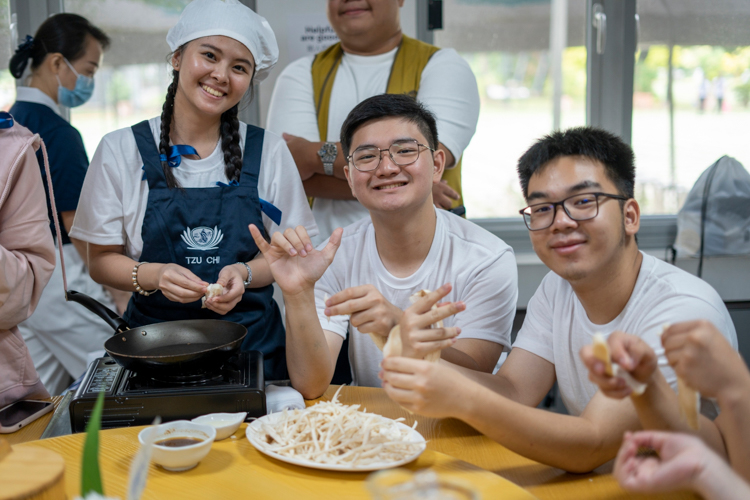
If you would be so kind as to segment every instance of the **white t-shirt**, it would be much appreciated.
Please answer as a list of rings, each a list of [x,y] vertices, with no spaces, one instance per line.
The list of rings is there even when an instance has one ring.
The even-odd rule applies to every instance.
[[[559,388],[565,406],[572,415],[579,416],[597,391],[597,386],[588,380],[588,371],[578,355],[582,347],[592,343],[594,333],[600,333],[606,337],[616,330],[641,336],[657,353],[659,367],[670,385],[676,389],[676,375],[667,362],[660,338],[664,325],[698,319],[708,319],[722,332],[736,350],[738,345],[735,329],[730,316],[718,293],[706,282],[678,268],[649,255],[643,254],[643,261],[632,295],[622,312],[610,323],[601,326],[592,323],[569,283],[552,272],[548,273],[529,302],[524,323],[513,346],[531,352],[554,364]],[[715,404],[704,399],[701,411],[711,417],[717,415]]]
[[[446,283],[452,283],[453,289],[442,301],[465,301],[466,310],[443,321],[446,327],[457,326],[461,328],[460,339],[485,339],[501,344],[507,351],[510,345],[510,333],[515,314],[518,291],[517,284],[517,268],[512,249],[500,239],[473,223],[446,211],[436,209],[437,217],[436,230],[428,255],[418,270],[407,278],[398,278],[389,273],[380,259],[375,242],[375,230],[371,221],[367,218],[345,228],[341,245],[333,262],[315,286],[316,307],[322,328],[345,337],[350,334],[349,354],[354,385],[377,387],[382,386],[377,376],[382,355],[368,334],[363,334],[350,324],[348,315],[329,318],[324,315],[324,298],[354,286],[372,284],[390,302],[403,310],[412,305],[408,297],[422,289],[433,290]]]
[[[417,97],[436,117],[439,141],[449,149],[456,159],[460,158],[475,132],[479,114],[480,103],[476,80],[467,62],[452,49],[441,49],[433,55],[423,71]],[[313,141],[320,141],[311,68],[314,55],[295,60],[283,70],[276,82],[269,109],[267,128],[277,134],[288,133]],[[387,53],[373,56],[360,56],[344,53],[333,84],[329,112],[327,141],[336,142],[340,141],[340,129],[349,112],[359,103],[368,98],[385,92],[397,48]],[[323,242],[338,227],[343,227],[369,215],[366,209],[356,200],[336,200],[316,198],[312,209],[321,234],[315,243]]]
[[[148,182],[143,179],[142,161],[132,130],[128,127],[107,134],[100,143],[91,161],[83,186],[72,230],[70,236],[97,245],[124,245],[126,255],[137,260],[142,252],[143,244],[141,233],[149,192]],[[285,141],[275,134],[265,131],[258,183],[258,196],[282,210],[281,226],[277,226],[264,213],[262,217],[267,234],[302,224],[312,236],[318,232],[295,165]],[[176,180],[185,188],[197,188],[216,187],[216,181],[228,183],[220,141],[212,154],[203,159],[191,160],[183,157],[181,164],[173,169]],[[148,120],[155,142],[159,143],[161,119],[157,117]],[[240,144],[244,153],[247,124],[240,122]]]

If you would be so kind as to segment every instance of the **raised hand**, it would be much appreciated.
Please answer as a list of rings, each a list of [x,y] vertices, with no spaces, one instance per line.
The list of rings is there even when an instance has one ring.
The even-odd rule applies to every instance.
[[[392,328],[397,324],[403,315],[403,311],[389,302],[373,285],[369,284],[348,288],[335,294],[326,301],[326,308],[324,312],[327,316],[350,315],[350,323],[362,333],[370,333],[379,335],[387,338]]]
[[[267,261],[274,278],[284,294],[293,295],[314,289],[315,284],[331,264],[340,244],[343,231],[341,228],[336,229],[331,236],[327,245],[320,251],[314,248],[304,227],[300,226],[294,229],[289,228],[282,233],[277,232],[272,235],[270,244],[265,240],[256,226],[252,224],[248,227],[255,242]]]
[[[460,332],[460,328],[452,327],[432,328],[431,326],[446,318],[464,310],[467,306],[462,302],[444,303],[433,309],[440,299],[446,296],[452,289],[451,284],[445,284],[436,290],[420,298],[411,306],[405,310],[399,322],[400,332],[403,350],[402,355],[408,357],[423,359],[427,354],[447,348],[455,343],[455,338]]]
[[[722,392],[731,391],[741,387],[750,388],[750,373],[738,353],[712,323],[704,320],[698,320],[673,324],[665,330],[662,336],[662,342],[668,362],[674,369],[677,375],[685,381],[687,385],[708,397],[719,398]]]
[[[648,383],[657,368],[657,357],[653,350],[647,343],[637,336],[620,332],[613,332],[607,340],[611,355],[612,361],[631,374],[634,379],[642,383]],[[589,370],[589,380],[595,383],[606,396],[616,399],[622,399],[631,394],[632,390],[622,377],[610,376],[605,373],[604,363],[594,356],[594,351],[592,345],[585,345],[580,352],[580,356],[584,364]]]
[[[174,302],[189,303],[198,300],[205,294],[208,283],[202,280],[189,270],[176,264],[170,263],[161,265],[158,274],[158,287],[166,298]]]
[[[244,282],[244,273],[246,273],[244,267],[237,264],[233,264],[224,267],[220,273],[216,283],[224,287],[224,293],[219,296],[210,298],[206,300],[205,306],[209,309],[219,314],[224,315],[231,311],[241,299],[245,291]]]

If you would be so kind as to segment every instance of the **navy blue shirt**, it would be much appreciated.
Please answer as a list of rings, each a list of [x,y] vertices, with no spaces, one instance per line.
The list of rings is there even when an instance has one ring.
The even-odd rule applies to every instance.
[[[33,132],[39,134],[45,143],[47,150],[58,215],[62,212],[76,210],[83,183],[89,163],[80,132],[46,105],[32,102],[18,101],[11,107],[10,112],[15,120]],[[48,214],[53,237],[56,233],[54,226],[41,148],[37,154],[47,198]],[[71,242],[60,219],[63,245]]]

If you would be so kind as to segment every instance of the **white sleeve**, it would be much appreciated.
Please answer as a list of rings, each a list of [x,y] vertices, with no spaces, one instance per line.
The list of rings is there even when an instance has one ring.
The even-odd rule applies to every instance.
[[[553,334],[552,321],[553,311],[549,287],[550,273],[543,280],[535,293],[529,301],[523,325],[512,348],[520,348],[530,352],[554,364],[554,355],[552,338]]]
[[[278,227],[265,213],[262,217],[265,230],[269,236],[275,232],[299,226],[304,226],[311,237],[317,236],[319,232],[315,221],[293,158],[284,140],[272,133],[265,131],[262,167],[259,173],[258,182],[258,189],[259,197],[277,207],[282,213],[281,223]]]
[[[307,56],[293,62],[286,67],[279,76],[275,84],[270,103],[266,129],[280,136],[283,133],[288,133],[315,142],[320,140],[313,90],[312,74],[311,70],[312,62],[312,56]]]
[[[511,342],[511,330],[516,311],[518,291],[516,262],[512,250],[508,249],[491,262],[488,266],[481,269],[457,298],[466,304],[466,311],[455,316],[455,325],[461,328],[460,339],[467,338],[489,340],[502,345],[506,350],[510,350]]]
[[[117,163],[118,156],[111,149],[106,136],[100,143],[89,165],[82,188],[70,236],[80,240],[99,245],[126,245],[126,234],[124,224],[123,194],[121,174],[122,170]]]
[[[457,160],[461,157],[475,132],[479,116],[480,102],[476,80],[468,63],[453,49],[442,49],[434,54],[423,71],[417,98],[437,117],[438,138],[440,142],[447,147]]]
[[[342,280],[338,280],[334,261],[321,278],[315,285],[315,300],[317,313],[322,329],[330,331],[339,335],[346,339],[349,327],[349,316],[345,315],[335,316],[329,318],[324,313],[326,299],[345,289],[345,285]],[[318,250],[322,249],[327,244],[327,240],[324,244],[319,245]]]

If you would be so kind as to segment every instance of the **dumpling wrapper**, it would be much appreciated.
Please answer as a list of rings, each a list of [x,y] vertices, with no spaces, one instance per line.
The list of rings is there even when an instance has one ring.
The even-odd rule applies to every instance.
[[[396,325],[389,333],[387,340],[382,336],[372,333],[369,334],[376,346],[383,351],[384,358],[392,356],[398,356],[402,355],[403,347],[400,331],[400,326]],[[435,351],[426,355],[423,359],[432,362],[436,362],[441,358],[441,351]],[[430,293],[428,290],[422,290],[410,296],[410,300],[413,304],[419,299]],[[441,320],[431,326],[438,328],[443,328],[444,324]],[[432,310],[437,309],[437,305],[433,305]]]
[[[645,392],[647,385],[636,380],[632,377],[630,373],[617,364],[612,362],[611,355],[608,345],[602,334],[596,333],[593,337],[594,356],[605,364],[605,373],[609,376],[619,377],[624,379],[626,383],[631,389],[633,394],[639,396]]]
[[[223,286],[214,282],[213,284],[208,285],[207,290],[205,294],[202,298],[202,308],[206,308],[206,300],[223,295],[225,290]]]
[[[677,378],[678,400],[680,414],[685,420],[690,428],[694,430],[698,430],[700,426],[700,396],[699,392],[689,387],[685,381],[678,376]],[[662,330],[659,335],[661,336],[670,325],[668,322],[662,326]]]
[[[700,424],[700,394],[695,390],[689,387],[682,378],[677,377],[678,398],[680,413],[692,430],[699,430]]]

